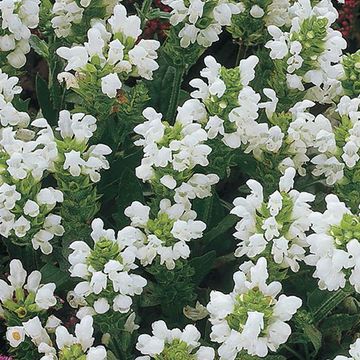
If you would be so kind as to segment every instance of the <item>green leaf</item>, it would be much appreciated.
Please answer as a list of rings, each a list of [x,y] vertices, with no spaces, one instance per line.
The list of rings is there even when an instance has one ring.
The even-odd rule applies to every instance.
[[[211,270],[216,259],[216,251],[211,251],[199,257],[194,258],[189,261],[189,264],[195,271],[193,278],[195,284],[199,285],[201,282],[205,277]]]
[[[330,330],[333,328],[335,328],[341,331],[346,331],[351,329],[357,325],[360,321],[360,315],[356,314],[357,315],[341,314],[335,314],[323,320],[320,327],[322,331]]]
[[[37,97],[41,110],[42,114],[48,121],[50,125],[55,126],[57,122],[57,112],[54,108],[51,100],[50,93],[47,82],[37,74],[36,79],[36,91]]]
[[[213,191],[213,196],[202,199],[195,199],[193,202],[193,207],[196,212],[198,216],[198,219],[206,223],[208,232],[213,228],[210,226],[214,226],[222,219],[227,215],[228,211],[224,209],[223,205],[221,204],[220,199],[216,191]]]
[[[110,360],[118,360],[118,358],[109,350],[107,350],[107,358],[105,359]]]
[[[41,56],[46,59],[50,58],[49,57],[49,49],[47,43],[43,40],[41,40],[38,36],[34,35],[31,35],[29,41],[29,42],[31,46],[37,54]]]
[[[165,116],[170,112],[173,112],[176,107],[186,97],[184,93],[181,94],[181,86],[183,73],[184,69],[178,69],[171,66],[162,55],[158,60],[159,68],[154,74],[152,81],[147,81],[146,84],[149,90],[150,99],[149,106],[153,107]],[[167,118],[166,120],[171,122],[174,119]]]
[[[138,201],[143,202],[144,200],[142,188],[140,183],[135,174],[133,170],[127,168],[122,173],[118,187],[118,196],[116,199],[116,212],[113,216],[114,220],[116,221],[116,225],[120,228],[129,224],[129,220],[124,214],[124,210],[134,201]]]
[[[25,100],[21,99],[19,96],[15,96],[12,102],[12,103],[17,110],[20,111],[24,112],[28,112],[29,105],[30,101],[30,98],[29,98]]]
[[[206,243],[208,247],[210,243],[218,237],[223,234],[230,229],[234,227],[234,225],[238,222],[239,218],[234,215],[230,214],[226,216],[218,223],[218,224],[209,231],[204,233],[203,239],[205,243]]]
[[[292,340],[296,339],[296,342],[304,343],[304,341],[311,342],[314,348],[316,354],[320,350],[322,342],[322,334],[314,324],[312,321],[312,317],[310,313],[304,310],[299,310],[295,315],[293,319],[296,329],[300,332],[300,337],[292,336],[293,338]],[[302,332],[303,336],[301,336]]]
[[[308,305],[311,310],[312,315],[314,323],[318,323],[328,315],[331,311],[345,300],[354,291],[350,289],[341,289],[337,291],[333,292],[318,290],[320,289],[316,289],[308,295]]]
[[[123,172],[129,170],[134,173],[137,166],[140,165],[143,154],[143,152],[137,148],[133,148],[129,150],[128,147],[127,150],[130,154],[124,154],[121,158],[110,159],[110,171],[103,172],[100,183],[99,182],[98,187],[99,193],[103,194],[102,200],[103,204],[116,198],[120,189],[119,186]]]
[[[153,282],[149,281],[148,282],[140,298],[139,306],[144,307],[150,307],[155,306],[161,304],[161,300],[158,295],[158,292],[156,292],[156,286]]]
[[[56,284],[57,290],[62,290],[69,281],[69,275],[68,273],[61,270],[57,267],[51,264],[47,264],[42,267],[40,271],[42,275],[42,282],[43,284],[50,283],[54,283]]]
[[[310,341],[314,347],[316,353],[320,350],[322,342],[322,335],[320,331],[312,324],[303,324],[303,328],[304,334]]]

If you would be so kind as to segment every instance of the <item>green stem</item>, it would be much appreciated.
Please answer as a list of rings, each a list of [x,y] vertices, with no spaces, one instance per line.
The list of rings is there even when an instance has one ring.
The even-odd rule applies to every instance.
[[[325,318],[328,313],[341,303],[349,296],[351,295],[351,291],[347,289],[340,289],[332,294],[332,296],[323,302],[321,306],[313,313],[313,321],[315,324],[319,322],[324,318]]]
[[[284,350],[285,349],[293,355],[298,359],[300,360],[304,360],[303,357],[294,350],[289,347],[290,346],[284,345],[283,346]]]
[[[115,339],[112,338],[110,343],[111,345],[109,347],[110,349],[119,360],[121,359],[125,359],[123,357],[123,352],[122,352],[120,347]]]
[[[239,66],[241,60],[242,46],[240,42],[239,44],[238,50],[237,54],[235,66]]]
[[[231,262],[237,261],[238,259],[232,252],[231,254],[225,255],[217,258],[213,266],[213,269],[216,269],[221,267]]]
[[[166,120],[170,122],[172,125],[175,121],[175,116],[178,104],[181,87],[182,82],[185,69],[182,65],[178,67],[174,67],[174,78],[172,90],[170,99],[169,104],[166,115]]]

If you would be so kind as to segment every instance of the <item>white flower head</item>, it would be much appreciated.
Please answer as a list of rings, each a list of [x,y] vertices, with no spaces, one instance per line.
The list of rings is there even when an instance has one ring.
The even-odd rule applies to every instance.
[[[239,352],[244,350],[250,355],[265,357],[269,350],[276,351],[281,344],[286,342],[291,332],[291,328],[287,323],[300,307],[302,303],[301,299],[293,296],[278,295],[281,290],[281,284],[277,282],[266,283],[268,278],[266,258],[260,258],[257,263],[246,270],[236,272],[233,277],[235,284],[234,290],[229,294],[224,294],[218,291],[212,291],[210,295],[210,301],[207,307],[212,325],[211,340],[221,344],[218,351],[221,360],[234,360]]]

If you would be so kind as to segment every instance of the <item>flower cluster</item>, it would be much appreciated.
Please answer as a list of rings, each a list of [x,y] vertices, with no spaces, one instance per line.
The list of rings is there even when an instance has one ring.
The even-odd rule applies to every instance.
[[[265,357],[269,350],[276,351],[281,344],[285,343],[291,332],[291,328],[287,323],[302,305],[302,300],[294,296],[281,295],[277,297],[281,290],[281,284],[277,282],[265,283],[268,278],[266,258],[260,258],[254,267],[246,263],[233,276],[235,285],[234,290],[229,294],[224,294],[218,291],[212,291],[210,295],[210,301],[207,307],[212,325],[211,339],[221,344],[218,352],[222,360],[234,360],[244,348],[250,355]]]
[[[30,319],[56,305],[57,301],[54,295],[54,292],[56,287],[54,283],[40,284],[42,275],[39,271],[35,270],[27,276],[27,273],[24,269],[20,260],[15,259],[10,262],[10,274],[8,277],[9,284],[3,280],[0,280],[0,292],[1,316],[8,323],[14,325]],[[11,344],[15,342],[16,338],[9,336],[14,333],[10,330],[7,337]]]
[[[360,246],[359,239],[360,219],[359,215],[355,215],[334,195],[328,195],[326,198],[327,209],[324,213],[316,212],[310,215],[312,226],[315,233],[308,236],[307,241],[310,246],[310,253],[306,258],[306,263],[317,268],[312,276],[319,279],[319,286],[321,289],[336,290],[345,286],[347,280],[353,285],[356,291],[360,292],[360,270],[359,263]]]
[[[25,245],[32,243],[34,249],[40,248],[43,253],[47,254],[52,251],[52,245],[48,242],[55,236],[61,236],[64,231],[61,225],[61,219],[58,215],[51,213],[55,206],[63,201],[63,196],[62,192],[52,187],[42,188],[42,180],[53,167],[58,154],[55,141],[46,134],[36,133],[27,129],[16,129],[10,126],[2,128],[0,143],[1,172],[0,177],[0,210],[1,214],[0,227],[1,236],[12,238],[12,241]],[[31,124],[35,126],[37,120]]]
[[[70,273],[72,277],[82,278],[84,281],[78,283],[74,289],[74,298],[73,302],[74,306],[87,305],[87,307],[81,307],[78,313],[78,317],[82,317],[86,314],[103,314],[107,312],[111,306],[114,311],[118,311],[122,313],[127,313],[131,307],[132,301],[132,296],[141,294],[143,288],[146,284],[146,280],[138,275],[130,272],[138,267],[135,263],[137,249],[133,246],[136,240],[135,236],[131,236],[131,231],[125,228],[115,238],[115,232],[112,230],[104,230],[103,223],[100,219],[95,219],[92,223],[92,230],[91,237],[94,242],[92,249],[85,242],[77,241],[73,242],[69,247],[74,251],[69,255],[70,269]]]
[[[182,360],[188,359],[201,360],[213,360],[215,356],[215,352],[213,348],[209,347],[201,346],[199,342],[201,335],[194,325],[187,325],[182,332],[179,328],[172,329],[168,329],[164,321],[160,320],[153,323],[152,328],[153,336],[143,334],[139,336],[136,347],[144,356],[137,357],[136,360],[147,360],[161,358],[177,359]]]
[[[213,43],[219,40],[219,35],[222,31],[222,27],[231,25],[232,15],[241,13],[242,8],[241,3],[237,4],[231,0],[214,1],[210,0],[201,1],[201,0],[180,1],[174,0],[162,0],[163,4],[170,6],[172,9],[170,20],[171,25],[179,28],[180,46],[186,48],[191,44],[196,43],[203,47],[207,48]]]
[[[0,18],[2,31],[0,37],[0,44],[1,58],[6,56],[8,63],[15,68],[20,68],[26,64],[26,55],[30,50],[29,40],[31,34],[31,30],[37,27],[39,23],[40,0],[10,0],[0,2],[0,10],[1,14]],[[3,58],[1,67],[5,65]]]
[[[210,117],[204,116],[197,121],[206,122],[205,128],[208,132],[209,139],[212,139],[221,134],[223,142],[228,146],[232,148],[237,148],[243,143],[247,142],[245,133],[253,126],[258,116],[258,104],[260,100],[260,96],[248,85],[255,78],[255,67],[259,61],[256,56],[252,56],[247,59],[240,60],[240,66],[232,69],[227,69],[223,67],[211,56],[206,56],[205,61],[206,66],[200,73],[202,77],[206,78],[207,83],[200,79],[193,79],[189,84],[198,90],[191,92],[193,98],[201,99]]]
[[[238,198],[234,200],[235,207],[230,211],[243,219],[237,223],[235,237],[240,240],[239,246],[235,253],[236,257],[246,255],[251,258],[261,254],[266,253],[273,257],[274,262],[284,268],[290,267],[292,271],[298,271],[300,266],[299,262],[305,259],[305,248],[308,246],[307,241],[307,233],[311,224],[309,216],[312,214],[309,203],[315,200],[314,195],[304,192],[299,192],[292,188],[294,183],[295,169],[289,168],[285,171],[285,175],[280,179],[279,190],[270,195],[267,202],[263,200],[263,187],[257,182],[250,179],[247,183],[251,190],[251,194],[244,198]]]
[[[111,153],[111,149],[105,144],[88,145],[89,140],[93,135],[97,127],[96,120],[93,116],[82,113],[71,114],[68,110],[62,110],[59,115],[58,130],[62,139],[57,140],[57,145],[60,153],[56,163],[62,167],[62,171],[67,171],[72,177],[77,177],[81,175],[88,176],[92,182],[98,182],[100,179],[100,170],[109,168],[109,164],[105,157]],[[45,132],[51,130],[47,123],[44,123]],[[39,127],[43,124],[38,124]]]
[[[342,38],[341,33],[331,28],[331,26],[337,18],[337,12],[330,0],[322,1],[314,6],[311,5],[311,0],[297,2],[288,10],[292,14],[290,31],[282,31],[279,27],[272,25],[267,28],[273,40],[268,41],[265,46],[270,49],[270,56],[272,59],[281,60],[286,68],[286,78],[289,89],[305,90],[304,84],[308,83],[320,86],[331,79],[338,78],[342,75],[342,69],[338,64],[343,51],[346,47],[346,41]]]
[[[66,38],[70,36],[79,35],[77,32],[79,30],[81,22],[87,17],[87,13],[91,13],[92,18],[102,19],[107,18],[112,14],[114,6],[118,3],[118,0],[82,0],[80,3],[72,0],[56,0],[52,9],[52,18],[51,23],[57,37],[62,38]]]
[[[158,255],[160,258],[160,264],[164,264],[170,270],[175,267],[175,261],[181,258],[186,260],[190,255],[190,249],[187,243],[193,239],[201,238],[206,226],[202,221],[195,220],[197,215],[194,210],[187,210],[183,204],[177,204],[172,205],[170,199],[162,199],[159,206],[159,212],[155,218],[150,218],[150,207],[145,206],[138,202],[135,202],[125,210],[125,215],[131,219],[131,227],[123,229],[125,237],[127,233],[135,240],[134,245],[138,248],[137,252],[137,256],[140,260],[142,265],[146,266],[152,263]]]
[[[138,146],[142,146],[144,150],[144,156],[141,164],[136,170],[137,177],[144,181],[149,181],[155,189],[159,187],[170,190],[177,203],[182,203],[190,207],[189,199],[209,197],[211,190],[211,186],[217,183],[219,179],[216,174],[200,174],[193,171],[196,166],[206,167],[209,163],[207,158],[212,149],[204,143],[208,137],[206,132],[197,121],[207,116],[203,106],[197,101],[188,100],[183,106],[178,108],[178,112],[175,124],[171,125],[162,119],[162,115],[151,108],[144,109],[143,114],[147,121],[135,127],[134,131],[143,137],[134,143]]]
[[[290,0],[260,0],[255,2],[248,0],[243,0],[241,3],[243,7],[243,11],[239,14],[233,16],[231,26],[228,27],[228,31],[232,34],[233,38],[237,39],[248,46],[252,46],[266,43],[265,42],[268,37],[267,30],[267,26],[276,26],[280,28],[291,24],[291,18],[289,9],[290,5]]]
[[[291,107],[287,106],[286,111],[283,111],[282,100],[272,88],[264,88],[263,93],[269,100],[261,102],[261,96],[248,84],[255,78],[255,67],[260,60],[254,55],[240,61],[240,66],[235,68],[227,69],[218,64],[214,58],[209,56],[205,58],[206,67],[201,71],[201,75],[207,79],[207,83],[200,79],[193,79],[189,84],[199,89],[190,94],[195,98],[199,98],[205,107],[208,115],[198,119],[208,133],[208,139],[219,139],[231,149],[241,148],[247,154],[251,152],[256,160],[261,161],[274,159],[276,153],[275,167],[277,172],[283,172],[285,168],[293,167],[302,175],[306,175],[304,166],[310,159],[308,155],[309,150],[321,148],[324,138],[320,136],[325,130],[332,131],[330,122],[321,114],[317,116],[311,114],[308,109],[315,106],[315,102],[307,100],[297,102]],[[261,121],[266,116],[267,122]]]
[[[311,161],[315,166],[313,171],[313,175],[318,176],[325,176],[327,185],[336,185],[336,191],[342,199],[347,200],[348,205],[354,210],[358,208],[360,204],[357,195],[358,191],[357,189],[359,182],[357,179],[357,175],[359,167],[360,139],[360,124],[358,112],[360,102],[359,98],[350,98],[344,95],[339,101],[333,121],[336,126],[331,126],[331,121],[322,116],[325,125],[317,135],[318,140],[315,146],[320,154],[313,157]]]
[[[50,327],[43,327],[38,316],[26,322],[21,326],[8,329],[8,336],[11,336],[13,340],[12,346],[16,348],[27,338],[31,339],[31,342],[36,346],[39,353],[43,355],[40,360],[74,359],[99,360],[105,360],[107,357],[106,347],[100,346],[93,347],[94,340],[93,333],[93,318],[88,315],[83,318],[80,323],[75,326],[75,336],[70,334],[66,328],[58,323],[51,329],[55,332],[55,339],[54,343],[49,335]]]
[[[140,18],[134,15],[127,16],[126,8],[123,5],[119,4],[113,8],[113,14],[107,21],[106,25],[99,21],[93,24],[87,34],[88,40],[84,45],[77,45],[70,48],[66,47],[61,47],[57,50],[57,54],[68,62],[63,73],[59,74],[59,80],[65,80],[68,88],[81,88],[81,84],[85,84],[98,86],[100,84],[102,92],[111,98],[115,98],[118,90],[122,89],[122,82],[130,77],[142,77],[146,79],[152,79],[152,74],[158,67],[156,61],[157,55],[156,51],[160,45],[158,41],[154,40],[141,40],[137,43],[138,37],[142,34]],[[75,70],[75,76],[68,72],[72,70]]]
[[[22,88],[17,85],[19,80],[17,77],[10,77],[0,69],[0,124],[4,127],[11,126],[15,126],[21,128],[27,127],[29,125],[30,119],[29,115],[25,112],[19,111],[13,106],[12,102],[15,96],[22,92]]]

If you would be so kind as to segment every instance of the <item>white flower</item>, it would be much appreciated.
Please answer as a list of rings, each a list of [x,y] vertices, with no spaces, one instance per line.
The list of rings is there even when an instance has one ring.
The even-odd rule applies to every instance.
[[[6,338],[9,342],[10,346],[15,348],[19,346],[25,339],[25,331],[23,327],[19,326],[16,326],[12,327],[8,327],[6,333]]]
[[[160,258],[160,263],[165,265],[169,270],[175,268],[175,261],[181,258],[186,259],[190,254],[190,250],[187,242],[193,239],[201,238],[202,234],[206,227],[203,222],[195,220],[197,214],[192,210],[187,210],[183,204],[177,203],[172,205],[170,200],[164,198],[160,203],[160,209],[155,219],[150,217],[150,208],[138,202],[135,202],[125,210],[125,214],[131,218],[132,232],[139,231],[136,240],[133,245],[137,247],[137,256],[144,266],[152,263],[158,254]]]
[[[37,316],[23,323],[23,325],[26,335],[31,338],[32,342],[37,346],[38,346],[43,343],[47,344],[49,347],[51,344],[51,340],[45,328],[43,327],[41,322],[38,316]]]
[[[73,176],[78,177],[81,173],[81,166],[85,166],[86,162],[81,157],[81,153],[78,151],[71,150],[70,152],[64,154],[65,156],[65,161],[63,166],[64,170],[68,170],[69,169],[70,174]]]
[[[206,1],[200,0],[191,0],[187,2],[183,0],[162,0],[164,4],[168,5],[173,9],[171,13],[170,23],[174,26],[181,24],[181,30],[179,31],[180,45],[185,48],[191,44],[197,42],[200,46],[209,47],[214,42],[218,40],[218,36],[222,30],[222,26],[227,26],[231,25],[231,18],[233,14],[237,14],[241,11],[240,7],[227,0],[223,0],[215,5],[214,7],[206,7]],[[197,25],[203,20],[207,27]]]
[[[307,240],[310,246],[310,253],[306,258],[306,263],[315,267],[314,277],[319,279],[319,285],[320,289],[326,289],[330,291],[336,290],[345,286],[347,279],[354,286],[356,291],[360,292],[360,285],[358,257],[360,247],[359,242],[355,234],[359,219],[359,215],[353,215],[349,209],[334,195],[328,195],[325,199],[327,207],[324,213],[315,212],[310,218],[312,223],[312,227],[315,233],[308,236]]]
[[[99,219],[95,219],[92,224],[92,231],[91,236],[95,243],[92,249],[86,243],[79,241],[74,242],[69,246],[73,251],[69,256],[69,261],[71,265],[70,272],[72,277],[79,277],[84,280],[76,285],[73,295],[77,298],[72,300],[74,307],[76,307],[80,304],[86,303],[86,299],[90,294],[95,300],[93,307],[88,310],[101,314],[107,312],[111,307],[116,311],[127,313],[132,305],[132,296],[141,294],[144,287],[147,283],[145,279],[138,275],[132,273],[132,270],[136,268],[135,262],[137,249],[134,246],[134,242],[141,240],[135,236],[133,239],[126,227],[115,236],[115,232],[111,229],[107,230],[103,229],[104,223]],[[108,292],[109,285],[113,290],[113,297],[111,302]]]
[[[122,5],[113,1],[109,9],[113,10],[112,15],[106,22],[98,19],[93,19],[91,26],[87,34],[88,41],[81,45],[76,45],[70,48],[65,47],[61,47],[57,50],[57,54],[68,62],[65,68],[66,72],[73,70],[75,71],[75,77],[71,75],[61,74],[59,80],[66,79],[68,87],[81,87],[84,80],[88,71],[87,65],[90,63],[94,66],[91,61],[96,57],[96,69],[94,75],[98,74],[101,86],[101,91],[111,98],[115,98],[118,90],[122,88],[122,81],[126,79],[130,76],[140,76],[146,79],[152,79],[152,73],[159,67],[156,62],[157,56],[157,51],[160,45],[159,41],[153,40],[144,40],[136,41],[142,32],[141,27],[141,21],[139,17],[135,15],[127,16],[127,9]],[[70,27],[66,27],[66,32],[70,31]],[[79,14],[80,19],[83,14]]]
[[[257,263],[246,270],[236,272],[233,277],[235,284],[234,291],[227,295],[217,291],[210,292],[210,301],[207,307],[212,325],[211,340],[221,344],[218,350],[221,359],[234,360],[240,351],[244,350],[250,355],[265,357],[268,353],[268,349],[275,351],[287,340],[291,333],[291,328],[287,323],[300,307],[302,303],[301,299],[294,296],[277,296],[281,290],[281,284],[277,282],[266,284],[268,278],[266,258],[260,258]],[[256,310],[252,307],[257,303]],[[239,314],[246,313],[245,317]]]
[[[86,49],[80,46],[76,46],[72,48],[61,47],[56,51],[58,55],[68,61],[68,63],[66,67],[65,66],[65,71],[69,71],[71,70],[80,68],[86,65],[87,61],[88,63],[89,56]]]
[[[116,97],[117,93],[117,91],[121,89],[122,85],[122,84],[118,76],[118,75],[113,73],[103,77],[101,80],[101,91],[109,97],[112,98]]]
[[[14,185],[10,185],[6,183],[3,183],[0,187],[0,207],[4,207],[5,209],[10,210],[14,208],[16,202],[21,199],[21,195],[20,193],[16,191],[16,186]]]
[[[263,17],[265,13],[263,9],[257,5],[253,5],[250,10],[250,15],[255,18],[261,18]]]
[[[235,237],[240,240],[238,249],[235,251],[235,255],[240,257],[246,255],[252,258],[262,253],[268,248],[273,256],[275,262],[285,269],[289,267],[295,272],[299,270],[299,262],[305,259],[305,249],[308,245],[306,240],[311,221],[309,217],[312,213],[308,203],[314,201],[315,197],[311,194],[304,192],[299,193],[298,191],[292,189],[296,172],[292,167],[285,170],[285,175],[280,179],[279,190],[270,195],[267,202],[263,200],[262,190],[262,186],[258,183],[252,180],[247,183],[252,190],[251,194],[245,198],[238,198],[234,200],[234,207],[231,212],[241,218],[236,227]]]
[[[45,310],[51,307],[56,305],[57,301],[55,297],[54,296],[54,292],[56,287],[54,283],[49,283],[37,289],[35,300],[36,303],[39,308]]]
[[[38,216],[39,212],[40,212],[39,207],[39,206],[35,201],[31,200],[27,200],[24,207],[24,213],[25,215],[29,215],[30,217],[34,217]]]
[[[9,75],[0,70],[0,92],[3,96],[5,102],[10,103],[13,99],[16,94],[21,94],[22,90],[21,86],[18,86],[19,79],[15,76],[9,77]]]
[[[60,131],[61,136],[63,139],[74,138],[80,142],[86,141],[92,137],[97,128],[96,123],[96,118],[90,115],[86,115],[83,113],[78,113],[72,114],[66,110],[62,110],[59,114],[58,128],[56,129]]]
[[[200,346],[199,340],[200,338],[200,333],[194,325],[187,325],[182,332],[180,329],[168,329],[164,321],[160,320],[153,323],[152,328],[153,336],[143,334],[139,336],[136,348],[143,354],[151,356],[149,357],[137,357],[136,360],[156,358],[164,352],[168,357],[172,358],[190,356],[200,360],[213,360],[215,356],[215,352],[212,348]]]

